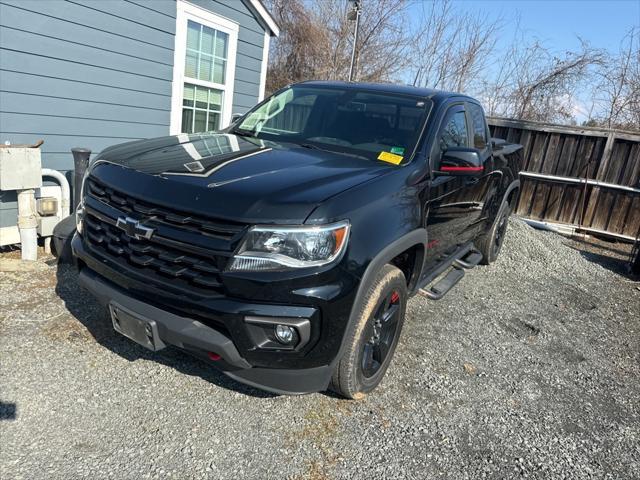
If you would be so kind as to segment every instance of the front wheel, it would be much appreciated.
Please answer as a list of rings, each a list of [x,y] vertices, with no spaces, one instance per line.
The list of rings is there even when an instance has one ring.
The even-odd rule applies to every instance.
[[[347,333],[347,346],[337,365],[332,378],[331,389],[344,397],[358,399],[373,390],[381,381],[392,359],[404,321],[407,301],[407,289],[406,280],[401,270],[394,266],[387,264],[381,269],[372,285],[368,289],[362,302],[356,320]]]
[[[508,201],[504,200],[492,225],[491,229],[478,240],[477,245],[478,250],[482,253],[483,257],[481,263],[487,265],[494,262],[497,258],[501,250],[506,233],[508,223],[512,208]]]

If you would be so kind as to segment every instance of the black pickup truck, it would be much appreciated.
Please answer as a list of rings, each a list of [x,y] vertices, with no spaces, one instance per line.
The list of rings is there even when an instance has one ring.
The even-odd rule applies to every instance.
[[[519,189],[520,146],[492,139],[479,102],[463,95],[404,86],[312,81],[285,87],[220,132],[171,136],[127,143],[105,149],[91,164],[83,183],[82,201],[76,215],[77,233],[71,242],[81,284],[107,306],[115,330],[154,351],[173,344],[210,363],[241,382],[278,393],[306,393],[330,388],[346,397],[355,398],[373,390],[384,376],[400,337],[408,299],[417,292],[437,301],[462,278],[466,269],[496,260]]]

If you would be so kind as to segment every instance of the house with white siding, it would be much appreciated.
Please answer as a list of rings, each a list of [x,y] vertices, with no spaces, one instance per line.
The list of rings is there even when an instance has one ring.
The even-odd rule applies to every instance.
[[[0,143],[30,144],[42,138],[42,166],[69,174],[73,168],[71,147],[87,147],[95,154],[107,146],[139,139],[175,134],[214,130],[226,126],[234,113],[244,113],[264,97],[269,39],[279,34],[278,27],[260,0],[0,0]],[[0,234],[16,236],[17,205],[14,191],[0,191]]]

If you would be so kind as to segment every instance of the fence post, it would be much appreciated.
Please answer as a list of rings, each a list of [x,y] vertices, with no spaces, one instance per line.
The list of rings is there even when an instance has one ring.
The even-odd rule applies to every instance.
[[[586,219],[591,218],[590,226],[592,224],[599,197],[600,191],[600,187],[593,187],[591,194],[588,199],[586,198],[587,190],[585,185],[583,202],[583,208],[581,212],[580,227],[584,227]],[[608,168],[612,154],[616,139],[615,132],[611,131],[608,135],[598,169],[595,175],[595,180],[603,180],[603,177]]]

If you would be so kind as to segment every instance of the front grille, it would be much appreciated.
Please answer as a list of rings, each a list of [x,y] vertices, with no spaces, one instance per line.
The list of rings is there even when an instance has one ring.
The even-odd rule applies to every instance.
[[[185,215],[123,194],[94,180],[90,179],[87,183],[87,195],[110,207],[109,215],[91,207],[89,201],[85,206],[84,229],[86,242],[92,250],[124,268],[141,274],[146,280],[188,293],[209,296],[222,293],[220,273],[225,267],[232,253],[232,240],[243,231],[244,227],[236,224],[225,224]],[[129,235],[115,225],[120,214],[130,216],[150,226],[157,223],[168,224],[173,227],[172,231],[188,230],[218,238],[225,238],[226,251],[208,249],[202,246],[186,243],[182,240],[154,234],[150,239],[138,238]],[[205,224],[208,228],[205,232],[200,230]]]
[[[232,239],[244,230],[245,225],[231,222],[217,222],[201,217],[159,206],[117,191],[90,177],[86,183],[87,194],[127,214],[132,214],[146,218],[153,218],[154,221],[204,235],[228,240]]]

